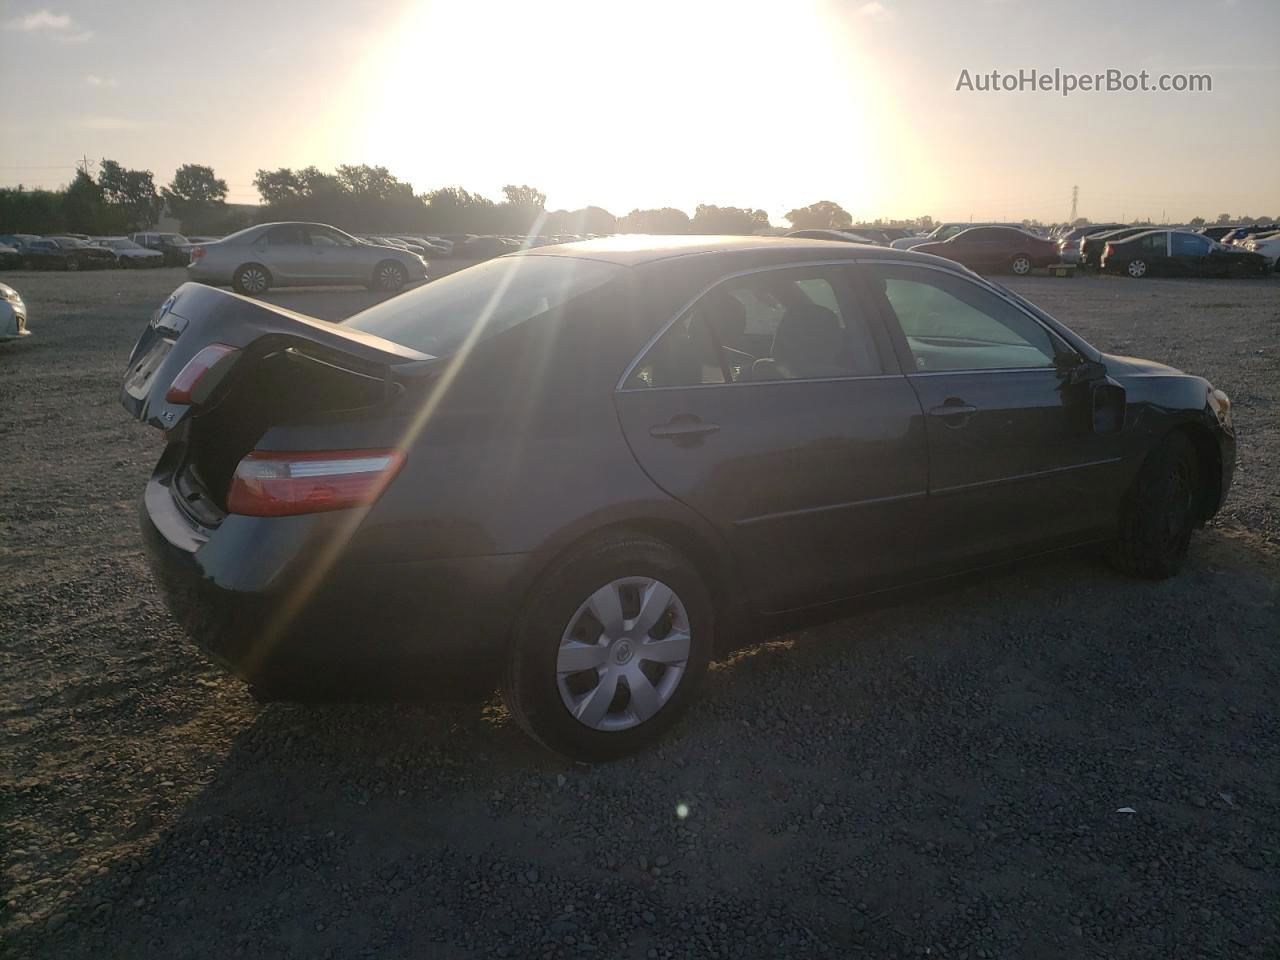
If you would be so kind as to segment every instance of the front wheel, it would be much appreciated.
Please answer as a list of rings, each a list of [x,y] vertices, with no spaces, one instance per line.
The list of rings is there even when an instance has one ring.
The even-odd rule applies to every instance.
[[[710,594],[696,570],[682,555],[665,543],[640,536],[626,536],[582,547],[556,565],[531,595],[516,624],[502,690],[507,707],[521,728],[547,747],[570,758],[589,761],[611,760],[635,751],[656,739],[687,709],[706,670],[713,645],[714,615]]]
[[[1147,265],[1143,259],[1133,259],[1128,264],[1127,269],[1128,275],[1134,278],[1142,278],[1147,272]]]
[[[1185,560],[1192,532],[1198,520],[1198,461],[1196,451],[1185,435],[1176,432],[1167,438],[1149,454],[1122,506],[1119,535],[1113,550],[1114,565],[1127,574],[1153,579],[1163,579],[1176,575]]]
[[[379,263],[374,272],[373,285],[378,290],[393,292],[398,291],[404,287],[408,279],[407,272],[402,264],[390,260]]]
[[[1011,269],[1014,274],[1020,276],[1024,276],[1030,273],[1032,266],[1030,258],[1025,255],[1016,255],[1011,262]]]
[[[271,287],[271,276],[267,268],[259,264],[246,264],[238,268],[233,275],[233,288],[242,295],[252,296],[264,293]]]
[[[80,267],[79,261],[73,257],[64,262],[64,268],[68,271],[78,271]]]

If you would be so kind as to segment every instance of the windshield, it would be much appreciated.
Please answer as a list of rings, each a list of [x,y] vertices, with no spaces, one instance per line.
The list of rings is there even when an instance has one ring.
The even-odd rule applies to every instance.
[[[163,234],[158,238],[163,242],[169,243],[175,245],[188,244],[189,242],[184,236],[176,234]]]
[[[112,239],[103,241],[103,244],[117,250],[126,250],[143,249],[140,245],[126,238]]]
[[[626,269],[615,264],[583,259],[539,256],[502,257],[444,277],[350,317],[346,324],[433,356],[447,356],[457,351],[471,332],[483,323],[476,336],[484,339],[566,304],[578,296],[618,278]]]
[[[53,238],[56,245],[65,248],[73,248],[87,246],[84,242],[76,238],[61,237],[57,238]]]

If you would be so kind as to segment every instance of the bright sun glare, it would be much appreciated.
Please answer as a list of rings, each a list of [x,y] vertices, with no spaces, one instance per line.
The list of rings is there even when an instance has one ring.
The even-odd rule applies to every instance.
[[[570,185],[551,191],[550,207],[604,204],[620,214],[633,207],[673,205],[810,202],[837,190],[852,203],[869,201],[865,131],[869,81],[845,37],[819,2],[745,4],[726,0],[651,0],[643,5],[570,0],[547,3],[449,2],[414,6],[368,59],[366,73],[395,88],[420,92],[419,108],[401,96],[371,98],[361,153],[424,189],[454,183],[496,194],[505,182]],[[799,181],[795,198],[768,196],[780,168]]]

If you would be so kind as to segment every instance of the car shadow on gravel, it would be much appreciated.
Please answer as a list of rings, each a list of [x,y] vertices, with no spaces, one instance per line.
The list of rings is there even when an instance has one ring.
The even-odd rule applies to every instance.
[[[948,956],[1266,956],[1280,940],[1274,909],[1280,872],[1276,690],[1276,558],[1245,531],[1215,530],[1199,537],[1184,575],[1161,583],[1126,580],[1089,557],[1049,560],[746,649],[712,669],[703,698],[662,744],[637,756],[595,767],[568,763],[538,750],[518,732],[499,703],[417,706],[266,706],[236,735],[219,769],[179,810],[156,797],[154,818],[68,900],[26,931],[31,955],[392,957],[497,955],[558,957],[943,955]]]

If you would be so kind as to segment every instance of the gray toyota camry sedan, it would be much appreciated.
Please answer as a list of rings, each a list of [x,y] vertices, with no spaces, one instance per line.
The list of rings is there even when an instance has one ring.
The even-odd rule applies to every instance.
[[[912,599],[944,578],[1061,549],[1101,544],[1128,575],[1172,577],[1185,560],[1193,530],[1215,514],[1229,490],[1236,452],[1230,399],[1205,379],[1150,361],[1104,353],[1018,295],[940,257],[850,243],[778,238],[619,237],[531,249],[459,271],[333,324],[193,283],[179,288],[145,325],[124,378],[121,400],[131,415],[162,430],[166,447],[142,494],[142,537],[166,601],[197,643],[266,698],[410,697],[500,685],[513,718],[544,745],[582,760],[617,757],[652,741],[688,707],[711,658],[796,625],[830,618],[869,596]]]
[[[241,294],[258,295],[275,286],[358,284],[385,291],[398,291],[408,283],[426,279],[426,261],[406,249],[363,241],[325,224],[301,222],[267,223],[242,230],[221,240],[194,247],[188,269],[189,278],[205,284],[230,285]]]

